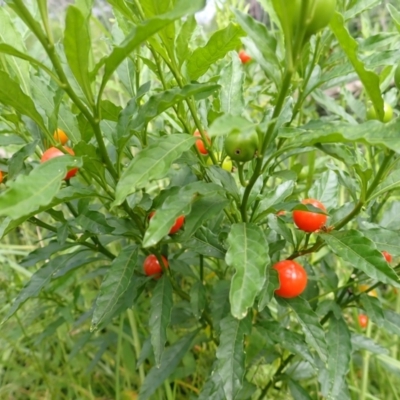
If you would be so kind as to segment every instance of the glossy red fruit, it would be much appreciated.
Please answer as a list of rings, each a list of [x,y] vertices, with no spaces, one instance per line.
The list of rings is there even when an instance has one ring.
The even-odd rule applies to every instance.
[[[173,234],[177,232],[182,226],[185,220],[185,217],[182,215],[176,219],[175,223],[171,228],[169,232],[169,234]],[[150,219],[155,215],[155,211],[153,211],[149,213],[149,219]]]
[[[41,163],[43,163],[50,160],[51,159],[65,155],[62,151],[55,147],[51,147],[44,152],[41,158]],[[78,171],[78,168],[74,168],[70,170],[69,170],[66,175],[64,179],[68,180],[75,176]],[[70,148],[66,146],[64,148],[69,154],[73,156],[75,155],[74,151]]]
[[[323,214],[316,213],[308,211],[294,210],[293,213],[293,218],[294,222],[298,228],[306,232],[314,232],[318,230],[324,226],[327,220],[327,216]],[[322,211],[326,212],[326,208],[322,203],[317,200],[313,199],[306,199],[302,201],[302,204],[310,204],[317,208],[321,209]]]
[[[359,314],[358,318],[360,327],[362,328],[366,328],[368,324],[369,319],[367,315],[363,314]]]
[[[200,137],[200,139],[196,140],[196,146],[200,153],[207,156],[208,152],[202,139],[201,136],[200,132],[197,130],[196,130],[193,135],[197,137]],[[206,132],[205,131],[205,135],[209,144],[211,143],[210,139]]]
[[[180,230],[185,220],[185,217],[182,215],[176,219],[175,223],[171,229],[170,230],[169,234],[173,234]]]
[[[252,59],[246,52],[246,51],[242,49],[242,50],[239,51],[238,55],[242,63],[245,64],[251,61]]]
[[[386,251],[382,251],[382,254],[388,263],[390,263],[392,260],[392,255]]]
[[[278,271],[279,280],[280,284],[279,288],[275,290],[275,294],[281,297],[286,298],[291,298],[299,296],[305,289],[307,285],[307,273],[303,267],[295,261],[291,260],[284,260],[277,263],[272,267]]]
[[[161,276],[163,271],[161,266],[157,258],[154,254],[152,254],[147,257],[146,258],[143,265],[144,273],[148,276],[152,276],[156,279],[159,279]],[[168,268],[169,265],[167,259],[163,256],[161,256],[165,268]]]

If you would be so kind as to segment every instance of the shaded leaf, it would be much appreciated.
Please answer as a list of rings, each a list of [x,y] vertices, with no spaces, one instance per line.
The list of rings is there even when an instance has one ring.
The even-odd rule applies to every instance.
[[[128,246],[123,249],[118,256],[112,263],[101,285],[99,294],[96,302],[92,320],[91,330],[96,329],[101,322],[112,313],[119,299],[127,289],[132,278],[134,269],[136,268],[138,253],[138,248],[135,246]]]
[[[278,298],[279,302],[291,308],[294,312],[303,329],[307,343],[316,350],[319,356],[324,363],[327,359],[328,352],[327,349],[327,345],[324,331],[317,316],[308,303],[300,297],[289,299]]]
[[[268,244],[260,227],[251,224],[242,223],[232,225],[227,241],[229,246],[225,259],[228,266],[235,269],[235,273],[232,278],[231,283],[230,294],[231,312],[234,317],[240,319],[244,318],[247,314],[248,308],[252,307],[255,299],[263,287],[265,280],[266,270],[270,262],[268,250]]]
[[[147,400],[157,389],[174,371],[186,353],[190,348],[194,339],[198,333],[198,329],[183,337],[165,350],[163,353],[159,367],[153,367],[148,373],[140,389],[139,400]]]
[[[134,158],[123,173],[118,183],[116,190],[116,198],[113,204],[114,206],[122,203],[129,194],[133,193],[138,189],[145,187],[149,181],[163,178],[168,172],[172,164],[183,152],[188,150],[194,143],[196,139],[191,136],[183,134],[173,134],[163,137],[140,152]]]
[[[156,366],[160,366],[161,359],[167,339],[166,330],[170,322],[173,303],[173,291],[171,283],[168,277],[164,275],[157,283],[151,301],[151,306],[149,323],[151,336],[151,341],[155,357]]]
[[[353,230],[348,231],[332,232],[329,234],[321,234],[321,236],[334,253],[350,264],[354,267],[362,271],[372,278],[390,284],[400,287],[397,274],[388,264],[377,249],[374,243],[369,239],[362,235],[359,231]]]
[[[244,31],[237,25],[231,23],[226,27],[214,33],[204,47],[199,47],[192,53],[187,62],[187,72],[191,80],[195,80],[204,75],[211,66],[226,55],[229,51],[237,49],[241,44],[240,37],[244,36]]]

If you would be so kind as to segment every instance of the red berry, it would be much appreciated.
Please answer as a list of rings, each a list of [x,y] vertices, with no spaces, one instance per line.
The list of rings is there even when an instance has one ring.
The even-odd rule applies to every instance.
[[[158,279],[161,277],[163,270],[157,258],[154,254],[150,254],[145,260],[143,265],[144,271],[144,273],[148,276],[152,276],[156,279]],[[168,263],[167,259],[163,256],[161,256],[165,268],[168,268]]]
[[[275,290],[275,294],[281,297],[288,298],[292,298],[300,295],[305,289],[307,285],[307,273],[303,267],[295,261],[291,260],[284,260],[277,263],[272,267],[278,271],[279,280],[280,284],[279,288]]]
[[[56,157],[64,156],[66,154],[62,152],[62,151],[55,147],[51,147],[44,152],[41,158],[41,163],[43,163],[52,159]],[[67,180],[75,176],[78,171],[78,168],[74,168],[70,170],[69,170],[66,175],[64,179]],[[70,148],[66,146],[64,146],[64,148],[69,154],[73,156],[75,155],[74,151]]]
[[[238,54],[240,59],[243,64],[245,64],[251,61],[252,59],[245,51],[245,50],[241,49],[243,50],[240,50]]]
[[[363,314],[359,314],[358,318],[360,327],[362,328],[366,328],[368,324],[368,320],[369,320],[367,315]]]
[[[310,211],[294,210],[293,213],[293,219],[298,228],[306,232],[314,232],[318,230],[324,226],[327,220],[327,216],[323,214],[315,213]],[[317,208],[321,209],[322,211],[326,212],[326,208],[322,203],[317,200],[313,199],[306,199],[302,201],[302,204],[310,204]]]
[[[388,263],[390,263],[392,260],[392,255],[386,251],[382,251],[382,254]]]
[[[207,156],[208,152],[202,139],[201,136],[200,132],[197,130],[196,130],[193,135],[197,137],[200,137],[200,139],[196,140],[196,146],[200,153]],[[205,135],[209,144],[211,143],[210,139],[206,132],[205,131]]]
[[[185,217],[182,215],[176,219],[174,224],[171,228],[169,232],[171,235],[177,232],[182,226],[185,220]],[[151,211],[149,214],[148,218],[150,219],[155,215],[155,211]]]

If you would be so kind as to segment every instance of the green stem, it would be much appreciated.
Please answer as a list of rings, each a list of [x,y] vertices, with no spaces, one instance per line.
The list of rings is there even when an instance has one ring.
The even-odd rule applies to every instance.
[[[120,316],[120,320],[118,336],[117,349],[116,359],[115,372],[115,388],[116,400],[120,400],[121,399],[120,380],[120,365],[122,349],[122,339],[123,325],[124,319],[122,313]]]
[[[136,364],[139,359],[141,352],[141,346],[138,328],[136,320],[136,316],[134,310],[135,309],[129,309],[128,312],[128,316],[130,323],[132,331],[134,347],[136,358]],[[142,363],[139,367],[139,369],[140,386],[142,385],[145,379],[145,373],[143,364]]]
[[[286,95],[289,89],[291,80],[293,73],[293,69],[287,69],[284,76],[281,90],[271,119],[273,122],[269,126],[266,134],[263,141],[260,154],[256,162],[256,166],[244,193],[242,202],[241,207],[241,213],[243,222],[247,222],[247,205],[250,194],[253,187],[259,176],[262,169],[263,157],[272,137],[273,133],[274,133],[277,121],[277,117],[279,116],[283,106]]]
[[[238,173],[240,182],[243,187],[246,187],[248,183],[245,179],[244,176],[244,164],[240,162],[238,162]]]
[[[362,377],[361,391],[360,396],[360,400],[365,400],[367,396],[369,380],[369,367],[370,353],[367,349],[364,352],[363,362]],[[370,339],[372,332],[372,325],[369,321],[368,323],[366,336]]]

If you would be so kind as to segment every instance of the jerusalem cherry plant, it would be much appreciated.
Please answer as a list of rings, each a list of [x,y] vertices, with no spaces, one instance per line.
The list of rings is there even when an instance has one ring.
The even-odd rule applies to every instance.
[[[2,326],[28,301],[38,298],[43,311],[60,309],[58,294],[69,293],[68,315],[61,322],[78,331],[73,354],[91,344],[98,347],[97,362],[109,348],[115,358],[115,390],[128,385],[141,399],[340,399],[365,398],[366,385],[356,389],[350,380],[352,362],[365,350],[384,355],[387,363],[395,362],[399,354],[374,343],[370,333],[381,330],[398,344],[400,332],[400,305],[396,298],[399,247],[400,127],[397,117],[399,74],[400,9],[389,5],[386,24],[360,28],[363,18],[376,12],[371,2],[324,0],[263,0],[267,24],[254,20],[240,4],[217,12],[216,23],[206,27],[197,24],[196,13],[204,8],[206,0],[108,0],[112,14],[100,19],[92,13],[93,1],[78,1],[68,6],[60,23],[49,17],[46,1],[7,0],[0,10],[0,111],[1,177],[0,195],[1,237],[13,244],[33,225],[37,233],[37,248],[19,262],[19,269],[29,268],[30,280],[21,274],[19,295],[6,306]],[[120,374],[123,349],[130,352],[129,379]],[[92,295],[85,299],[79,287],[92,278]]]

